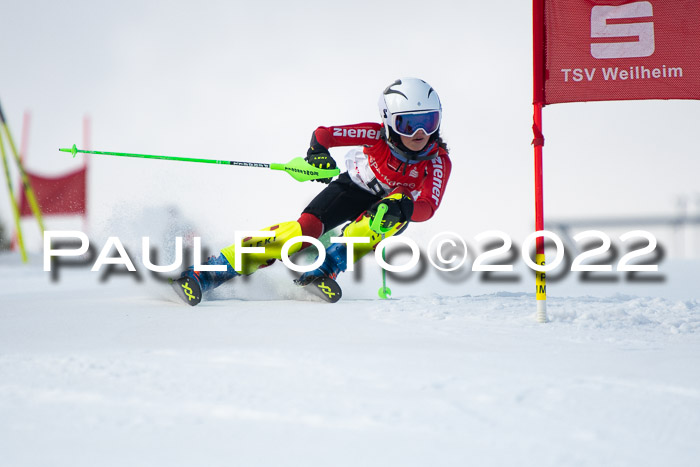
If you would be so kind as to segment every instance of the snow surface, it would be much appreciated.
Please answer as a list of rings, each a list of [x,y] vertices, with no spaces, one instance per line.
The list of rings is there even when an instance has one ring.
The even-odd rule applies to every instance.
[[[341,275],[345,297],[334,306],[316,300],[291,284],[289,272],[281,264],[224,286],[195,309],[174,301],[168,286],[154,280],[135,281],[134,276],[116,275],[103,282],[87,268],[64,269],[55,283],[42,268],[41,257],[33,256],[27,266],[8,253],[0,255],[0,449],[3,466],[480,466],[696,466],[700,455],[700,298],[698,291],[668,269],[665,282],[646,285],[647,295],[623,282],[600,288],[572,284],[550,285],[548,301],[549,324],[536,324],[531,281],[485,285],[475,279],[449,284],[431,273],[406,284],[389,277],[395,298],[384,301],[374,298],[381,281],[374,263],[363,264],[362,281]],[[697,280],[698,263],[675,267],[689,281]]]

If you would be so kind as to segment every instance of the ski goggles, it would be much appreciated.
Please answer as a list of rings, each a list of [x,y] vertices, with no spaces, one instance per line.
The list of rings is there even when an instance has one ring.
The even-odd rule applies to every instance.
[[[438,110],[419,113],[413,113],[397,114],[393,115],[393,128],[398,134],[409,137],[415,135],[417,131],[422,130],[428,135],[435,133],[439,127],[441,119],[441,112]]]

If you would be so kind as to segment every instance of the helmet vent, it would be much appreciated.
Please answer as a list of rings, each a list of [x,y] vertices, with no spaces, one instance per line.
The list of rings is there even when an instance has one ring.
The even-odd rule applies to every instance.
[[[408,97],[403,93],[399,91],[391,89],[394,86],[403,84],[402,83],[401,79],[397,80],[386,88],[383,93],[384,95],[393,94],[397,94],[403,96],[408,101]]]

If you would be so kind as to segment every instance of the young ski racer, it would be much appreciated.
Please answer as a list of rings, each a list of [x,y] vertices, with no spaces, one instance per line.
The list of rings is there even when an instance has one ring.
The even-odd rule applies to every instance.
[[[244,238],[240,245],[235,244],[222,249],[219,255],[210,257],[205,264],[220,266],[221,271],[195,271],[191,265],[173,284],[180,297],[190,305],[198,305],[204,293],[239,275],[249,275],[281,258],[282,247],[289,240],[299,236],[320,237],[323,233],[348,222],[342,232],[342,237],[370,237],[370,243],[354,243],[351,261],[355,262],[376,247],[383,237],[370,228],[381,203],[387,207],[381,225],[385,238],[402,232],[410,222],[424,222],[431,218],[442,202],[451,170],[447,148],[440,136],[442,106],[437,93],[427,82],[415,78],[402,78],[389,85],[382,93],[378,102],[382,123],[365,123],[317,128],[313,133],[305,161],[318,168],[333,169],[337,164],[328,152],[331,147],[354,146],[345,156],[346,170],[334,180],[322,179],[318,181],[328,184],[308,205],[297,220],[279,223],[264,229],[275,233],[274,237]],[[302,286],[309,286],[328,301],[335,302],[340,296],[340,289],[334,279],[347,268],[348,248],[347,243],[334,243],[327,248],[325,261],[315,270],[302,274],[295,282]],[[236,263],[236,247],[265,246],[265,252],[239,254],[242,265]],[[289,256],[310,244],[297,242],[288,251]]]

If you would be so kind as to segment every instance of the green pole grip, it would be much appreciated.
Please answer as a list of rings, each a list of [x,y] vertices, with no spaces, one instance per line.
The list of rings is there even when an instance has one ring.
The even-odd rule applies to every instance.
[[[382,202],[378,207],[376,213],[372,219],[370,225],[370,229],[375,232],[382,235],[389,231],[392,228],[383,228],[382,225],[383,218],[385,214],[388,210],[388,206]]]

